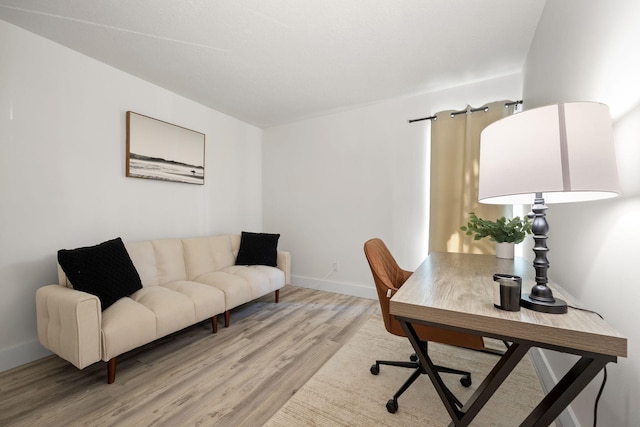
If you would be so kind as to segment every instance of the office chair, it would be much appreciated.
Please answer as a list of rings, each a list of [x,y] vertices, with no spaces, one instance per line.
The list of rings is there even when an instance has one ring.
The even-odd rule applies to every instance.
[[[401,269],[382,240],[375,238],[364,243],[364,251],[374,279],[386,330],[391,334],[404,337],[406,336],[399,322],[389,311],[389,301],[391,297],[404,283],[412,273],[408,271]],[[484,350],[484,341],[482,337],[454,331],[421,325],[414,325],[415,330],[426,352],[429,341],[478,350]],[[398,408],[398,399],[420,375],[426,373],[421,363],[414,354],[410,356],[410,361],[390,361],[378,360],[371,366],[370,371],[373,375],[377,375],[381,365],[385,365],[410,368],[415,370],[408,379],[386,404],[387,411],[394,414]],[[460,383],[465,387],[469,387],[472,383],[470,372],[439,366],[435,366],[438,372],[461,375]],[[464,405],[450,392],[459,409]]]

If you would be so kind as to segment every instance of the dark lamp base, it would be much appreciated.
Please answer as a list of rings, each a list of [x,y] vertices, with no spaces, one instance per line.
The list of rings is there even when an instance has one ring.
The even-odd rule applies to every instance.
[[[548,302],[531,299],[529,293],[522,296],[520,302],[520,306],[531,310],[541,312],[555,314],[563,314],[568,312],[567,303],[560,299],[555,298],[554,301]]]

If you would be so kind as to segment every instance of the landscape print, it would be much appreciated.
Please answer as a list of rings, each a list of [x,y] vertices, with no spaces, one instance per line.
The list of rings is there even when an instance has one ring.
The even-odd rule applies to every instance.
[[[204,184],[204,162],[205,134],[136,113],[129,111],[127,115],[127,143],[126,176],[194,184]]]

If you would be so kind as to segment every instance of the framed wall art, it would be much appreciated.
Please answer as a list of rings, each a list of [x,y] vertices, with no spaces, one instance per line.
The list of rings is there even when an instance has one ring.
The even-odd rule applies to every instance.
[[[132,177],[204,185],[205,134],[136,113],[129,110],[126,114],[126,177]]]

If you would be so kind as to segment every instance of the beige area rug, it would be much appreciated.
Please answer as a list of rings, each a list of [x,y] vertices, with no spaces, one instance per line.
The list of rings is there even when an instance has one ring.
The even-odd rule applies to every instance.
[[[271,427],[312,426],[446,426],[452,421],[427,375],[423,375],[398,399],[399,409],[394,415],[386,411],[386,403],[409,376],[413,370],[382,365],[378,376],[370,374],[369,368],[375,360],[406,360],[413,351],[408,339],[394,336],[386,332],[381,316],[374,315],[365,324],[304,386],[296,392],[265,425]],[[530,359],[525,357],[473,421],[472,426],[518,426],[542,397],[542,391]],[[457,397],[464,403],[500,358],[494,355],[437,344],[430,344],[429,352],[434,363],[472,371],[473,385],[466,389],[460,384],[458,376],[443,374],[444,381]]]

